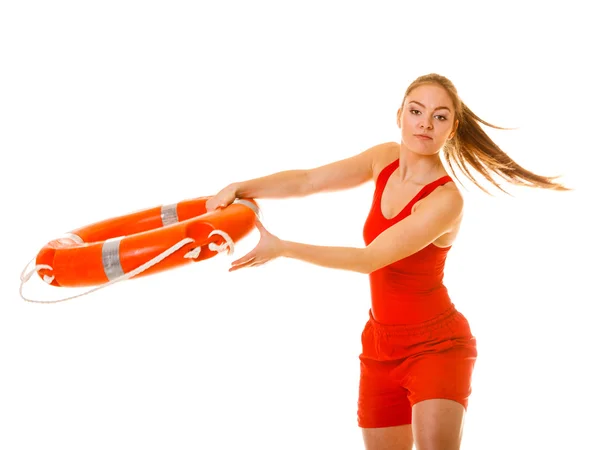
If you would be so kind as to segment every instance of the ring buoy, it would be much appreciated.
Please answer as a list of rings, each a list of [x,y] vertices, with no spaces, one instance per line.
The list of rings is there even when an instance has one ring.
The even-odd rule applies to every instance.
[[[35,271],[48,284],[59,287],[89,287],[164,271],[189,263],[208,259],[223,251],[233,252],[233,245],[248,234],[253,228],[260,211],[255,201],[250,199],[237,199],[227,207],[207,212],[205,204],[210,197],[200,197],[173,204],[160,206],[105,220],[79,228],[47,243],[37,254],[33,271],[26,275],[22,274],[21,280],[26,281]]]

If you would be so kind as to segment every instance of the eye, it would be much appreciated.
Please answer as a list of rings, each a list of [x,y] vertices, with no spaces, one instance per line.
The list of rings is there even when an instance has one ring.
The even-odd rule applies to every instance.
[[[410,113],[415,115],[420,114],[420,111],[416,110],[410,110]]]
[[[436,116],[435,116],[438,120],[443,121],[447,120],[448,119],[444,116],[438,115]]]

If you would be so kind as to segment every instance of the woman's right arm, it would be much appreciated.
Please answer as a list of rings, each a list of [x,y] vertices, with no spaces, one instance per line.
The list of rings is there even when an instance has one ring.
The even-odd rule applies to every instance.
[[[213,197],[207,203],[207,210],[211,211],[217,207],[227,206],[237,198],[250,198],[254,199],[263,198],[279,198],[302,197],[318,193],[336,191],[356,187],[373,179],[373,165],[376,154],[389,147],[389,144],[380,144],[351,157],[321,166],[305,170],[286,170],[262,177],[230,184]]]

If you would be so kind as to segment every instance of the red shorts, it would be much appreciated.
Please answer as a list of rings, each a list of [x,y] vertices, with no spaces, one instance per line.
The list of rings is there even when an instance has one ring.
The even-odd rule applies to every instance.
[[[467,408],[468,398],[471,392],[471,377],[477,355],[476,340],[471,333],[470,327],[466,318],[452,306],[448,310],[432,319],[418,324],[402,325],[386,325],[376,322],[371,314],[362,334],[362,352],[360,356],[360,377],[358,407],[358,423],[361,428],[372,428],[402,425],[411,423],[413,404],[428,399],[449,399],[458,402]]]

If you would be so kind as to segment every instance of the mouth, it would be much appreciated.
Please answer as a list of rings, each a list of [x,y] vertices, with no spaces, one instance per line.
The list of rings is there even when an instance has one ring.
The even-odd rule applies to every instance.
[[[431,137],[427,135],[421,134],[420,134],[413,135],[419,139],[424,140],[432,140],[432,137]]]

